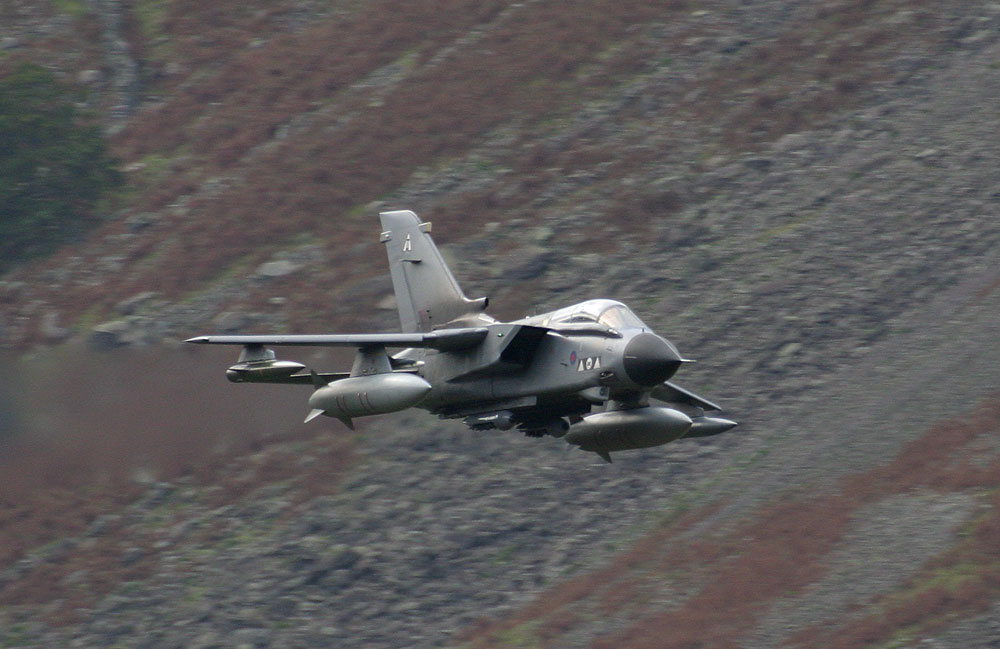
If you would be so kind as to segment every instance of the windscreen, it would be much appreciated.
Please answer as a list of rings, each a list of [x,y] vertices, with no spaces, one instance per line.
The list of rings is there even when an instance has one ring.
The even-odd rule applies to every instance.
[[[615,305],[605,310],[600,316],[598,320],[600,323],[617,330],[632,329],[638,328],[645,329],[649,329],[633,312],[623,305]]]

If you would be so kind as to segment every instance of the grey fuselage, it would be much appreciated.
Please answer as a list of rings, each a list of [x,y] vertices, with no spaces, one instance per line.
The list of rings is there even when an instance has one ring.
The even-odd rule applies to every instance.
[[[673,371],[659,372],[643,384],[642,372],[626,364],[626,351],[634,341],[655,337],[666,351],[677,354],[672,344],[656,335],[622,304],[611,300],[591,300],[564,309],[508,323],[488,322],[462,322],[462,326],[486,326],[489,333],[481,346],[462,352],[440,352],[427,348],[405,350],[393,358],[415,361],[417,372],[433,386],[418,406],[442,417],[464,417],[486,413],[509,411],[522,428],[543,427],[556,418],[587,414],[593,405],[612,400],[625,402],[640,399],[644,390],[669,378]]]

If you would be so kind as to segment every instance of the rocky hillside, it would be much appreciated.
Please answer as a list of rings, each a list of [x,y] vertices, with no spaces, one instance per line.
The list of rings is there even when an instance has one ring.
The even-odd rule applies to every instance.
[[[284,429],[285,414],[243,413],[240,398],[305,407],[295,388],[217,393],[195,359],[222,380],[223,358],[188,357],[149,378],[129,352],[66,361],[53,350],[18,364],[8,383],[22,433],[2,447],[0,641],[9,646],[260,647],[983,646],[998,640],[1000,447],[996,445],[1000,319],[1000,6],[989,2],[787,1],[515,3],[251,2],[234,11],[195,2],[25,2],[0,7],[0,68],[31,58],[88,89],[89,105],[101,111],[130,188],[101,229],[56,255],[12,270],[0,281],[0,337],[7,348],[92,339],[114,346],[166,342],[208,331],[394,329],[397,325],[375,223],[381,207],[412,208],[430,221],[468,295],[489,295],[498,317],[515,317],[599,295],[621,299],[700,362],[677,379],[723,404],[742,427],[730,435],[623,455],[601,467],[559,442],[471,432],[416,412],[371,420],[354,435],[336,426]],[[40,417],[52,395],[85,407],[86,416]],[[134,387],[108,397],[104,376]],[[70,380],[101,366],[101,381]],[[172,396],[151,409],[149,394]]]

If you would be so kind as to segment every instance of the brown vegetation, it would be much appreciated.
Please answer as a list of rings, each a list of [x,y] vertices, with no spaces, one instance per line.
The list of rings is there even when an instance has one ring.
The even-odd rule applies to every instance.
[[[147,270],[114,279],[113,286],[88,287],[43,299],[56,304],[70,317],[136,290],[156,290],[168,296],[183,293],[246,256],[263,258],[268,248],[303,230],[327,236],[336,230],[338,243],[360,237],[356,224],[336,216],[373,199],[403,181],[414,169],[463,151],[494,128],[511,119],[532,120],[559,108],[580,91],[570,82],[574,71],[626,34],[630,26],[683,6],[679,2],[653,8],[643,3],[593,1],[572,18],[560,7],[515,8],[500,26],[485,33],[471,51],[461,49],[437,64],[419,68],[392,90],[381,105],[369,107],[365,91],[344,97],[341,91],[382,64],[397,60],[420,42],[418,63],[479,24],[493,19],[503,3],[456,3],[443,13],[454,18],[442,26],[440,6],[383,11],[377,2],[354,14],[321,23],[305,31],[279,37],[257,48],[242,52],[211,75],[178,88],[164,104],[138,115],[116,143],[125,161],[143,161],[151,155],[183,160],[158,171],[165,174],[135,206],[135,211],[152,211],[182,200],[185,213],[156,227],[158,261]],[[274,143],[277,127],[330,101],[341,101],[334,115],[323,115],[301,133]],[[209,195],[199,191],[202,179],[234,173],[239,165],[239,176],[261,180]],[[277,145],[247,159],[249,150],[266,141]],[[437,25],[430,40],[418,25],[432,22]],[[98,235],[105,237],[125,230],[113,224]],[[343,125],[336,123],[344,113],[350,116]],[[124,255],[137,257],[126,245]],[[455,227],[468,222],[455,218]]]
[[[832,632],[831,628],[807,629],[796,635],[790,643],[796,646],[826,646],[844,649],[887,641],[899,633],[932,633],[946,628],[953,622],[985,611],[1000,594],[1000,459],[992,445],[977,448],[976,442],[994,438],[1000,430],[1000,400],[984,404],[968,421],[938,425],[923,437],[908,446],[895,462],[876,472],[868,480],[856,479],[847,487],[863,494],[892,490],[897,493],[918,487],[947,491],[972,491],[983,495],[983,514],[967,527],[953,548],[935,559],[897,592],[885,596],[874,604],[871,614]]]
[[[0,604],[48,606],[52,622],[71,623],[77,607],[88,607],[126,581],[145,579],[154,573],[173,544],[172,528],[198,507],[204,511],[256,501],[260,488],[279,487],[286,505],[281,515],[292,516],[298,505],[334,491],[354,462],[355,437],[348,434],[330,434],[320,425],[280,434],[297,405],[271,404],[261,408],[245,390],[229,392],[214,363],[173,353],[100,355],[71,350],[25,367],[17,367],[5,378],[13,394],[30,396],[20,403],[25,425],[0,448]],[[184,542],[212,544],[217,532],[206,526]],[[105,378],[95,382],[78,380],[98,367]],[[45,369],[45,361],[62,368],[58,374]],[[156,526],[148,525],[150,511],[155,511]],[[158,490],[164,490],[164,496],[147,503]],[[149,480],[172,483],[158,486]]]
[[[68,463],[74,471],[60,483],[46,482],[38,486],[33,471],[44,465],[46,471],[58,467],[59,448],[48,448],[25,454],[20,448],[18,466],[7,463],[0,467],[0,477],[6,489],[0,499],[0,571],[11,568],[28,553],[43,550],[41,556],[12,578],[0,580],[0,603],[8,605],[42,605],[50,607],[50,622],[71,623],[77,608],[93,606],[104,595],[129,581],[145,579],[152,575],[173,543],[168,543],[171,528],[186,518],[183,508],[173,512],[167,504],[156,528],[137,528],[134,521],[143,519],[128,512],[147,491],[124,476],[110,477],[81,471],[79,466]],[[193,490],[195,499],[187,505],[211,509],[253,501],[260,489],[281,484],[288,504],[283,515],[291,517],[299,504],[333,492],[353,462],[354,438],[318,435],[250,442],[257,452],[240,446],[229,453],[209,455],[203,463],[195,463],[188,473],[165,473],[159,477],[170,480],[182,479],[183,489]],[[194,546],[214,543],[211,528],[184,541]],[[98,531],[86,533],[100,516],[109,521]],[[309,446],[308,462],[303,463],[302,446]]]
[[[554,179],[603,167],[601,180],[589,190],[601,198],[607,221],[635,228],[679,212],[689,199],[669,191],[623,192],[617,181],[668,156],[670,139],[695,130],[713,152],[744,153],[859,104],[872,85],[886,74],[885,60],[938,48],[940,28],[932,8],[896,0],[876,3],[853,0],[826,3],[770,40],[748,44],[681,86],[657,89],[653,105],[670,106],[668,119],[637,101],[617,109],[621,129],[633,120],[646,126],[610,145],[585,131],[573,134],[552,151],[544,146],[554,123],[677,57],[692,57],[710,31],[688,22],[690,4],[595,0],[573,6],[453,0],[443,3],[367,3],[306,21],[297,18],[293,2],[251,3],[235,11],[186,0],[170,3],[150,26],[134,15],[129,30],[135,51],[148,57],[150,91],[163,97],[135,115],[114,142],[118,153],[133,169],[130,213],[155,212],[160,217],[137,237],[120,221],[93,234],[92,242],[111,240],[130,270],[95,282],[76,272],[71,286],[37,287],[35,299],[58,311],[66,323],[85,313],[106,315],[118,300],[151,289],[170,299],[187,295],[241,264],[250,267],[303,233],[326,242],[346,268],[368,256],[371,249],[352,245],[371,240],[369,221],[351,217],[360,206],[384,197],[421,168],[430,168],[465,154],[501,127],[515,129],[516,141],[496,163],[510,170],[499,184],[442,197],[434,215],[449,239],[464,239],[485,222],[535,216],[533,205]],[[289,308],[304,319],[315,296],[335,294],[345,278],[326,269],[300,276],[298,288],[307,298]],[[79,246],[24,271],[97,267],[110,252],[100,244]],[[649,36],[648,27],[655,24],[684,25],[669,42]],[[887,19],[903,8],[911,11],[908,24],[888,34]],[[246,295],[246,304],[257,304],[268,296]],[[399,70],[375,74],[392,62]],[[612,236],[593,245],[613,245]]]
[[[532,622],[550,631],[538,635],[540,646],[559,646],[559,634],[550,630],[566,628],[562,620],[592,601],[599,616],[632,621],[625,631],[611,634],[596,643],[595,647],[735,647],[776,600],[796,593],[825,574],[824,558],[837,546],[858,510],[891,495],[920,490],[989,492],[987,513],[975,521],[952,549],[935,559],[901,589],[867,605],[873,614],[845,624],[841,619],[830,620],[821,627],[802,630],[789,640],[790,646],[852,648],[886,641],[902,629],[934,632],[954,621],[987,609],[1000,593],[1000,459],[994,447],[986,463],[976,440],[991,440],[1000,430],[1000,399],[986,402],[966,420],[939,424],[909,444],[889,464],[844,479],[834,492],[810,498],[790,493],[725,534],[685,538],[683,531],[710,513],[693,512],[647,537],[606,568],[578,578],[539,596],[534,603],[505,620],[481,624],[466,638],[471,647],[502,646],[507,632]],[[692,593],[664,611],[650,606],[642,585],[659,581]]]

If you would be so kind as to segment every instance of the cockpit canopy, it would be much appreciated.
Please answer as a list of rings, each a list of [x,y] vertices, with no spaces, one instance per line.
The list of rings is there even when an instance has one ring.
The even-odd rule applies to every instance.
[[[640,329],[649,330],[648,326],[644,323],[626,306],[620,302],[606,299],[598,299],[584,302],[535,318],[528,319],[530,323],[545,326],[557,324],[590,323],[598,323],[619,331],[630,329]]]

